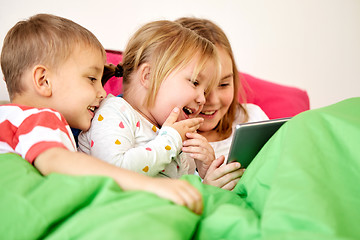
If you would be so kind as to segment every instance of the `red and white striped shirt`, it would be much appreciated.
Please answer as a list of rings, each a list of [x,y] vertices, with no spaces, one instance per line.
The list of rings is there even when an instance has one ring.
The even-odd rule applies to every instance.
[[[0,153],[15,153],[21,156],[32,164],[38,155],[49,148],[58,147],[66,148],[71,151],[76,151],[76,146],[72,132],[64,117],[59,112],[45,108],[37,108],[13,104],[0,105]]]

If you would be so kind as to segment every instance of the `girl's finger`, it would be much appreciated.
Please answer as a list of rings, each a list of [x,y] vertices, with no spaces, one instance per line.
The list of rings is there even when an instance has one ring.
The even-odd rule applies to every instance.
[[[169,115],[165,121],[163,125],[163,126],[167,126],[171,125],[176,122],[180,112],[178,107],[175,107]]]
[[[199,134],[199,133],[190,132],[185,135],[189,138],[195,139],[199,139],[205,141],[207,141],[206,138]]]
[[[211,145],[206,142],[202,141],[203,140],[190,138],[186,140],[183,143],[183,145],[188,146],[200,146],[206,148],[211,148]]]
[[[208,155],[208,154],[211,155],[207,150],[201,147],[193,146],[190,146],[186,147],[182,147],[182,151],[185,152],[190,153],[194,153]]]
[[[240,163],[236,162],[232,162],[232,163],[220,166],[215,170],[214,169],[213,175],[215,179],[220,179],[224,177],[224,176],[237,171],[241,171],[242,172],[234,173],[232,176],[240,175],[241,177],[243,170],[240,169],[241,165]],[[231,177],[231,179],[234,179],[236,177]]]
[[[221,188],[228,190],[231,190],[229,191],[233,190],[236,185],[240,179],[241,178],[238,178],[234,179],[227,183],[223,186]]]
[[[225,159],[225,158],[223,155],[213,161],[210,166],[208,170],[208,172],[210,175],[209,177],[212,179],[216,179],[220,177],[222,175],[217,176],[216,171],[223,163]]]

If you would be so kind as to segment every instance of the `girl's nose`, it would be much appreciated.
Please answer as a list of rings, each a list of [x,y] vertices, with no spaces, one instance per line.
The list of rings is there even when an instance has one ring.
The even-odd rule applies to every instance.
[[[206,103],[208,104],[212,104],[216,103],[218,99],[217,95],[217,91],[215,89],[211,91],[206,95]]]
[[[206,101],[205,94],[204,90],[203,92],[202,90],[201,93],[200,91],[196,100],[199,106],[200,105],[204,105]]]

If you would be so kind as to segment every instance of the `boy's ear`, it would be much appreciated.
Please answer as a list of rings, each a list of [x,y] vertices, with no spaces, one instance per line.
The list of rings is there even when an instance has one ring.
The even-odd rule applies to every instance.
[[[52,95],[52,86],[51,82],[48,78],[47,73],[48,75],[48,70],[45,66],[41,65],[36,65],[33,69],[32,76],[33,84],[35,91],[39,94],[43,96],[48,97]]]
[[[147,89],[149,88],[150,84],[150,71],[151,69],[149,64],[147,63],[143,63],[140,67],[140,74],[141,84]]]

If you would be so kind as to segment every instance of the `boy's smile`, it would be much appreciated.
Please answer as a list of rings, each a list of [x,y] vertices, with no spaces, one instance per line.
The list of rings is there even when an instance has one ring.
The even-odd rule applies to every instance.
[[[95,114],[95,112],[94,114],[95,110],[99,107],[97,106],[98,107],[94,106],[88,106],[87,110],[88,109],[90,113],[90,114],[92,117],[90,118],[93,118]]]

